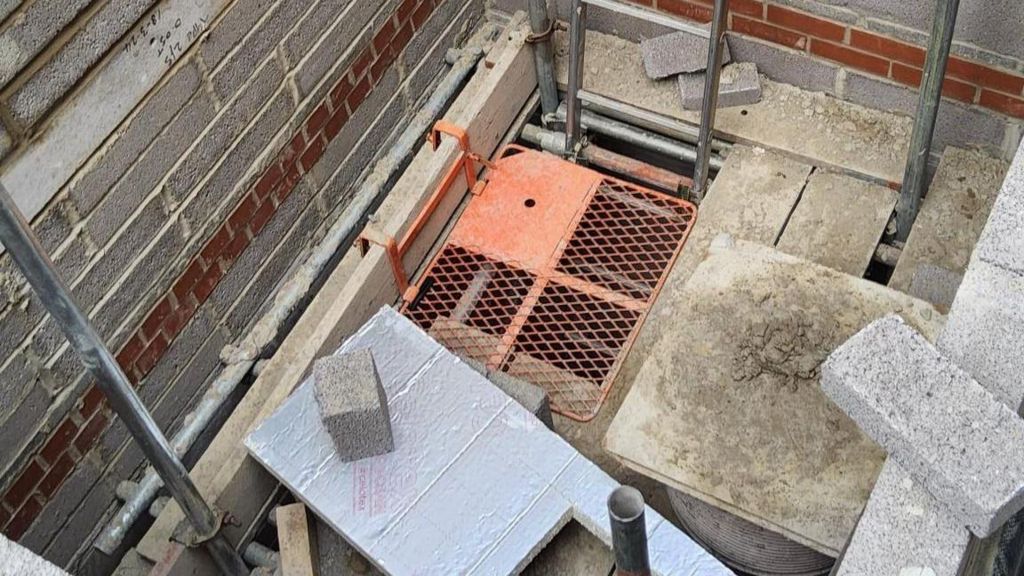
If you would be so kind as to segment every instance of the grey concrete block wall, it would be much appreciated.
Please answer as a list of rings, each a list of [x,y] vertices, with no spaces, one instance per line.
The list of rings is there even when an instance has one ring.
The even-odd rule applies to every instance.
[[[400,1],[305,0],[223,0],[224,11],[136,107],[33,222],[67,276],[68,284],[115,350],[128,341],[238,203],[304,125],[305,120],[382,24],[392,18]],[[219,349],[242,336],[288,272],[306,252],[330,213],[336,215],[379,150],[400,128],[444,68],[443,53],[483,16],[483,2],[440,1],[418,34],[337,137],[331,158],[323,158],[282,203],[245,249],[139,385],[140,393],[166,432],[172,434],[220,366]],[[0,255],[0,375],[19,384],[2,392],[15,406],[0,411],[0,441],[17,448],[0,457],[0,523],[12,513],[2,496],[29,462],[39,461],[40,450],[60,424],[82,406],[80,398],[91,383],[5,255]],[[89,538],[114,508],[113,490],[118,481],[141,473],[142,457],[116,420],[93,447],[73,452],[81,458],[23,535],[35,550],[82,573],[106,573],[113,565],[87,546]],[[84,17],[117,4],[97,1],[75,21],[77,33],[110,31]],[[104,55],[84,68],[100,66],[120,44],[104,49],[99,38],[79,63]],[[28,84],[18,71],[6,92]],[[141,0],[116,7],[124,11],[147,3]],[[66,104],[57,97],[51,115]],[[154,9],[172,0],[155,0]],[[40,53],[60,54],[46,46]]]

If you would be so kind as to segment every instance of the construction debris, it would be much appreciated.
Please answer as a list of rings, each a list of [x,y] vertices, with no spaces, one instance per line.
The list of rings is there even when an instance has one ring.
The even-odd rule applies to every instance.
[[[897,316],[888,316],[870,325],[833,352],[822,367],[822,389],[905,469],[977,536],[985,538],[1024,506],[1024,421]]]
[[[385,307],[339,349],[340,354],[366,347],[377,357],[389,359],[377,366],[394,415],[395,451],[371,461],[346,463],[330,456],[329,435],[309,416],[316,411],[315,386],[308,380],[267,420],[246,439],[248,451],[321,517],[387,574],[517,574],[560,529],[574,518],[609,546],[611,538],[606,499],[619,484],[472,369],[391,308]],[[649,507],[646,512],[652,574],[730,575],[730,571]]]
[[[885,463],[861,518],[843,557],[836,576],[869,576],[907,574],[938,576],[957,576],[970,539],[967,529],[923,488],[892,457]]]
[[[371,352],[367,350],[356,350],[342,355],[330,356],[316,360],[313,371],[317,401],[324,426],[333,441],[338,457],[343,461],[347,462],[384,454],[394,449],[387,398],[380,382]]]
[[[751,105],[761,101],[761,80],[756,64],[752,63],[735,63],[722,68],[718,100],[718,108],[725,108],[737,106]],[[678,81],[683,107],[686,110],[700,110],[702,106],[706,81],[706,72],[679,74]]]
[[[705,71],[708,63],[709,39],[685,32],[677,32],[645,40],[640,43],[643,56],[644,67],[648,76],[653,79],[662,79],[679,74]],[[726,39],[723,54],[723,65],[731,62],[731,56]]]

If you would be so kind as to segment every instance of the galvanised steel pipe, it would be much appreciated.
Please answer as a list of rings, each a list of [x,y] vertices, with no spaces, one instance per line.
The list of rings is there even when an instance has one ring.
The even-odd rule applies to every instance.
[[[568,82],[566,129],[566,146],[567,154],[572,155],[577,151],[582,137],[581,115],[582,111],[582,103],[579,96],[583,81],[586,28],[587,4],[581,0],[573,0],[570,24],[570,34]]]
[[[534,54],[542,114],[551,114],[556,110],[559,104],[559,98],[556,84],[552,44],[554,29],[549,13],[547,0],[530,0],[528,5],[530,23],[533,36],[531,41]]]
[[[924,189],[928,164],[941,98],[941,93],[951,47],[958,10],[959,0],[937,0],[935,16],[924,68],[919,100],[900,197],[897,207],[897,239],[905,241],[916,218]]]
[[[219,569],[225,574],[233,576],[246,576],[250,571],[220,532],[220,521],[202,498],[184,466],[137,395],[120,367],[88,319],[76,303],[31,229],[4,186],[0,183],[0,240],[49,313],[56,321],[82,362],[91,373],[113,409],[125,424],[147,458],[157,470],[172,495],[181,505],[194,529]]]
[[[617,576],[649,576],[651,572],[646,532],[644,499],[639,490],[628,486],[620,486],[611,493],[607,502],[611,527],[613,549]]]
[[[699,133],[697,145],[697,155],[694,178],[693,197],[698,203],[705,195],[709,179],[713,132],[717,110],[728,12],[729,0],[714,0],[714,13],[709,41],[709,51]]]

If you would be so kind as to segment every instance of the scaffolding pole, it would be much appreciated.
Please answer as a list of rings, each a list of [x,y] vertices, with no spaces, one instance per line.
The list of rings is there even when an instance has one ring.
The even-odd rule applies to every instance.
[[[923,73],[923,77],[901,193],[897,208],[897,240],[906,241],[917,215],[927,176],[927,170],[940,103],[942,89],[958,11],[959,0],[937,0],[932,32]]]
[[[713,144],[713,132],[718,104],[721,73],[729,4],[729,0],[715,0],[709,45],[708,62],[706,72],[699,133],[697,145],[697,155],[693,180],[692,199],[697,202],[701,201],[707,193]]]
[[[195,531],[195,544],[202,544],[220,570],[228,576],[246,576],[250,572],[238,554],[220,532],[221,520],[202,498],[184,466],[137,395],[120,367],[88,319],[76,303],[25,219],[4,186],[0,183],[0,240],[47,310],[52,315],[81,361],[93,376],[113,409],[125,424],[147,458],[159,473],[169,491],[185,512]]]

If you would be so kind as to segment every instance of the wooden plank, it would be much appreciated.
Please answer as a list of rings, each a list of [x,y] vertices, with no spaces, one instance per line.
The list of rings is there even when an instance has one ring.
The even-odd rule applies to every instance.
[[[664,295],[661,337],[651,349],[605,439],[606,448],[633,470],[833,557],[840,552],[872,488],[886,454],[819,390],[818,365],[834,348],[875,319],[897,311],[930,339],[938,333],[941,315],[930,305],[879,285],[759,245],[737,242],[734,248],[714,248],[681,292]]]
[[[313,301],[305,314],[266,366],[190,474],[205,497],[240,520],[247,527],[277,482],[247,455],[241,441],[253,427],[273,412],[305,375],[313,360],[338,346],[382,306],[394,303],[399,296],[385,252],[376,245],[361,259],[351,250]],[[489,157],[537,84],[531,51],[524,41],[529,32],[522,15],[516,16],[444,118],[467,129],[474,151]],[[385,231],[396,236],[408,228],[455,159],[459,150],[449,138],[435,151],[421,149],[376,214]],[[464,178],[460,177],[405,257],[406,270],[417,268],[467,190]],[[175,526],[183,519],[179,507],[169,504],[137,547],[139,552],[150,559],[159,559]],[[240,538],[241,528],[228,527],[225,531],[232,542]]]
[[[869,265],[895,207],[898,196],[894,190],[845,175],[818,171],[812,174],[777,246],[782,251],[861,278]]]
[[[317,564],[318,558],[315,533],[315,526],[304,504],[299,503],[277,507],[276,512],[280,558],[280,569],[282,576],[318,576],[319,572]]]
[[[920,210],[898,263],[889,282],[890,287],[905,292],[909,291],[915,273],[920,266],[930,264],[962,275],[965,271],[971,255],[983,229],[1009,167],[1008,163],[987,156],[979,152],[947,147]]]
[[[769,148],[812,165],[869,178],[884,186],[902,181],[912,124],[909,117],[888,112],[870,109],[829,96],[770,81],[763,81],[762,100],[755,105],[724,108],[717,111],[715,131],[726,140]],[[620,101],[694,125],[699,126],[699,111],[684,111],[675,78],[659,81],[651,80],[645,74],[639,45],[617,37],[592,31],[586,37],[587,54],[583,87],[590,92]],[[559,32],[555,37],[559,47],[556,63],[559,84],[564,90],[567,77],[567,35]]]

